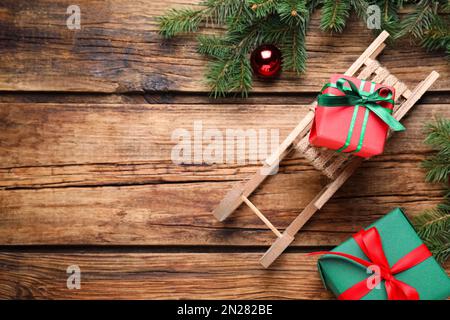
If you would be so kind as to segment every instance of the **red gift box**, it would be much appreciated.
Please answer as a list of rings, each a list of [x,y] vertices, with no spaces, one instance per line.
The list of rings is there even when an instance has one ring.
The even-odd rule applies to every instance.
[[[334,150],[342,149],[348,139],[350,127],[354,112],[356,106],[342,106],[328,107],[317,105],[315,111],[315,116],[310,133],[309,140],[311,145],[325,147]],[[358,152],[354,152],[359,144],[366,111],[365,107],[359,107],[357,112],[352,134],[348,146],[341,152],[351,152],[355,155],[366,158],[383,153],[389,126],[375,114],[369,111],[366,124],[366,128],[360,148]],[[395,89],[391,87],[339,74],[334,74],[330,80],[330,84],[335,84],[341,77],[351,81],[356,85],[360,92],[372,93],[376,91],[380,88],[392,93],[392,100],[395,100]],[[345,94],[336,88],[328,87],[322,91],[322,94],[330,94],[338,96],[344,96]],[[393,104],[387,101],[381,101],[376,103],[390,110],[394,108]],[[343,86],[347,87],[348,83]]]

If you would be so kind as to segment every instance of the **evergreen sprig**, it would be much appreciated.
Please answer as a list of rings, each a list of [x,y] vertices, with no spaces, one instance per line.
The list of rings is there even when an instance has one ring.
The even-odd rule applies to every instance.
[[[374,3],[379,6],[381,10],[381,29],[388,31],[394,38],[396,38],[401,29],[400,24],[400,19],[398,15],[398,12],[402,5],[404,1],[400,0],[378,0]]]
[[[159,19],[160,28],[160,32],[164,37],[169,38],[174,36],[180,33],[187,33],[197,31],[200,24],[204,18],[204,14],[203,10],[196,10],[188,8],[183,9],[172,9],[164,16]]]
[[[419,235],[438,261],[441,262],[445,262],[448,258],[450,254],[450,203],[447,199],[447,202],[440,204],[435,208],[424,211],[421,215],[415,218],[416,229]]]
[[[352,10],[366,23],[368,6],[375,4],[379,6],[381,13],[381,29],[387,30],[394,38],[409,37],[429,50],[445,50],[450,57],[450,24],[449,19],[450,9],[449,0],[274,0],[204,0],[195,8],[170,9],[167,14],[159,18],[160,34],[166,38],[171,38],[179,34],[196,32],[203,26],[213,25],[224,29],[224,32],[217,35],[198,35],[198,52],[211,58],[206,76],[206,80],[211,89],[213,97],[223,96],[230,92],[241,92],[245,97],[252,87],[252,71],[248,61],[250,52],[257,46],[264,43],[276,44],[283,53],[283,69],[300,74],[304,72],[307,58],[305,38],[310,18],[314,11],[320,9],[321,15],[320,26],[322,30],[332,32],[343,32]],[[413,10],[400,20],[398,12],[407,3]]]
[[[433,21],[429,29],[425,31],[423,36],[421,39],[421,45],[425,48],[429,50],[445,50],[450,58],[450,22],[449,16],[444,17],[436,16]]]
[[[397,35],[399,37],[404,36],[409,34],[414,38],[418,39],[422,39],[426,31],[431,29],[431,28],[435,23],[436,18],[437,19],[437,1],[431,1],[423,0],[418,3],[414,11],[406,16],[403,20],[400,25],[400,30]]]
[[[447,191],[444,197],[444,202],[434,208],[426,210],[413,221],[420,236],[438,261],[443,262],[447,260],[450,255],[450,187],[449,183],[450,173],[450,119],[441,118],[437,118],[435,122],[427,125],[426,128],[427,136],[424,142],[436,151],[434,155],[430,157],[423,162],[423,167],[427,169],[426,181],[431,182],[444,183]]]
[[[426,179],[430,182],[435,182],[448,183],[448,178],[450,174],[450,119],[441,118],[437,118],[435,122],[427,125],[426,129],[428,133],[425,143],[427,144],[437,151],[435,155],[427,159],[423,162],[423,166],[427,171]]]
[[[331,31],[342,32],[346,24],[347,18],[349,17],[350,9],[350,2],[343,0],[324,0],[322,10],[321,23],[320,25],[322,30]]]

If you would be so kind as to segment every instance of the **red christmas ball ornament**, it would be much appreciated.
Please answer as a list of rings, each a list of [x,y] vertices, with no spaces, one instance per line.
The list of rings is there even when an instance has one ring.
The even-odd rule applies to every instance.
[[[280,50],[275,46],[270,44],[266,44],[258,47],[252,52],[250,58],[253,71],[256,75],[262,78],[274,78],[280,73],[282,65],[282,55]]]

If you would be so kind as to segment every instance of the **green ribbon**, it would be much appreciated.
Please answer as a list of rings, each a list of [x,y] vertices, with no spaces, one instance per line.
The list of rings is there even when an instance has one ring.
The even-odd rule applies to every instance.
[[[344,94],[344,96],[338,96],[331,94],[320,94],[318,97],[318,105],[326,107],[338,107],[349,106],[354,107],[354,111],[350,125],[347,138],[345,143],[341,148],[336,151],[343,152],[350,144],[353,133],[359,106],[366,108],[359,141],[357,148],[353,152],[359,152],[362,147],[368,120],[369,114],[371,111],[375,114],[394,131],[404,131],[405,127],[392,116],[392,110],[382,106],[378,102],[387,102],[393,105],[394,103],[392,98],[393,94],[391,91],[386,97],[381,96],[380,91],[384,88],[380,88],[374,92],[367,93],[362,90],[364,82],[362,82],[360,91],[353,82],[344,78],[339,78],[336,82],[336,84],[329,83],[324,86],[321,91],[323,92],[326,88],[332,87],[338,90]],[[344,86],[345,82],[349,84],[349,88]]]

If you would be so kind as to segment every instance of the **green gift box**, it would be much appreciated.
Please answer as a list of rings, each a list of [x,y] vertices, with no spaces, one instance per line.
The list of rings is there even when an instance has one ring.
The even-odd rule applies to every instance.
[[[318,269],[325,287],[332,291],[339,299],[349,299],[350,293],[359,286],[364,291],[358,299],[365,300],[388,300],[387,286],[392,287],[392,281],[400,284],[408,290],[412,287],[416,292],[416,299],[429,300],[447,299],[450,295],[450,280],[446,273],[431,255],[400,208],[396,208],[391,212],[361,232],[366,238],[358,238],[358,234],[344,242],[318,260]],[[387,276],[382,276],[379,285],[375,287],[368,285],[368,278],[373,278],[372,270],[368,270],[368,266],[358,263],[358,258],[370,262],[371,266],[375,265],[373,255],[380,256],[380,250],[368,243],[374,243],[366,235],[373,234],[379,234],[380,246],[388,265]],[[408,267],[400,267],[412,256],[416,256],[422,254],[421,260]],[[390,293],[397,293],[397,299],[403,299],[401,293],[398,297],[398,288],[390,289]],[[372,256],[372,260],[364,253],[365,252]],[[393,276],[393,280],[390,273],[395,269]],[[371,253],[366,252],[370,246]],[[383,273],[387,268],[381,267]]]

